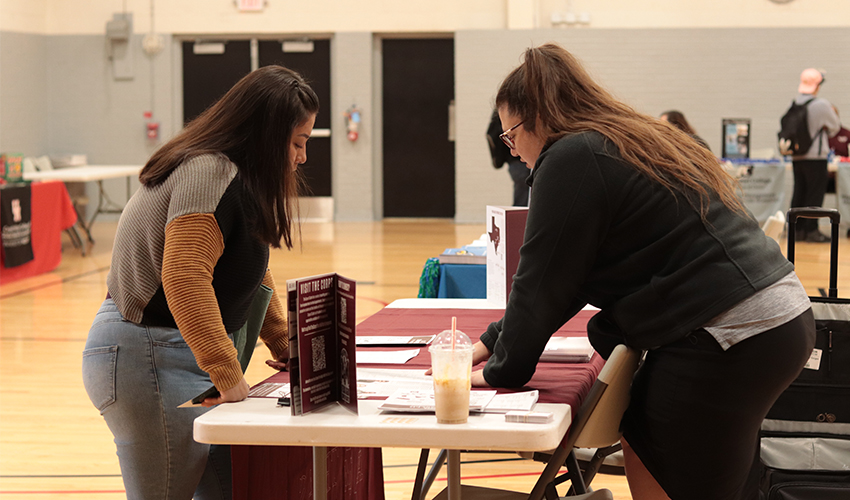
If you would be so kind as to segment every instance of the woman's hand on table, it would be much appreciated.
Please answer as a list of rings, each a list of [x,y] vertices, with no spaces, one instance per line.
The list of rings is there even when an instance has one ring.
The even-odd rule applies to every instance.
[[[281,357],[276,360],[266,360],[266,364],[270,367],[275,369],[279,371],[288,371],[289,362],[288,358]]]
[[[202,406],[209,407],[228,402],[236,402],[241,401],[247,398],[249,390],[249,385],[243,376],[240,381],[234,386],[221,392],[218,397],[212,398],[207,398],[202,402]]]
[[[473,349],[472,366],[475,366],[480,363],[487,360],[491,355],[491,354],[485,345],[480,340],[473,345]],[[426,370],[425,375],[432,375],[432,369],[430,368]]]
[[[471,383],[472,387],[484,387],[489,388],[491,387],[484,378],[483,374],[483,370],[479,370],[471,372]]]
[[[491,355],[491,354],[487,347],[481,341],[477,341],[473,346],[473,353],[472,366],[475,366],[482,362],[487,361]]]

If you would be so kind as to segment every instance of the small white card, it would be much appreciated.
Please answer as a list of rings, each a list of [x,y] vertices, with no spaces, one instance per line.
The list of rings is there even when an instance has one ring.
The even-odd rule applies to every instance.
[[[553,421],[553,413],[549,412],[519,411],[510,411],[505,414],[505,422],[528,423],[548,423]]]
[[[815,348],[812,353],[804,368],[814,370],[819,370],[822,356],[822,349]]]

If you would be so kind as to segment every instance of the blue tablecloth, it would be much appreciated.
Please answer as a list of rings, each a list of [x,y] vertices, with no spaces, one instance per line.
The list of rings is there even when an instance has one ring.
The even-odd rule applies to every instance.
[[[480,264],[440,264],[440,279],[438,293],[438,298],[486,298],[486,265]]]

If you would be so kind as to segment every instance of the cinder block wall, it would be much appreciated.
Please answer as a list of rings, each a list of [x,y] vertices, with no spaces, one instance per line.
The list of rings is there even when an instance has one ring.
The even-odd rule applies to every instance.
[[[640,111],[655,116],[669,109],[680,109],[717,155],[721,153],[721,119],[726,118],[751,118],[751,150],[774,150],[779,119],[795,95],[800,73],[806,66],[826,69],[827,79],[819,95],[829,100],[844,113],[845,123],[850,123],[850,61],[842,47],[850,47],[850,30],[843,28],[703,28],[699,29],[595,29],[591,30],[461,31],[456,33],[457,169],[457,222],[481,222],[486,204],[510,204],[510,181],[505,171],[495,171],[490,164],[484,134],[498,86],[506,74],[520,63],[522,54],[527,47],[553,41],[561,44],[581,59],[594,77],[614,94]]]

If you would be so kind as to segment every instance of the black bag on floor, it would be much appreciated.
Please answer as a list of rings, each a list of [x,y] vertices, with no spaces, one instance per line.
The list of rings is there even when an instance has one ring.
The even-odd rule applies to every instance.
[[[761,493],[766,500],[850,500],[850,299],[838,299],[837,285],[839,214],[837,210],[816,208],[795,208],[788,211],[788,260],[794,262],[796,218],[830,218],[832,233],[828,297],[810,297],[816,324],[816,339],[815,348],[806,367],[798,377],[774,404],[762,426],[761,437],[761,459],[763,466]]]

